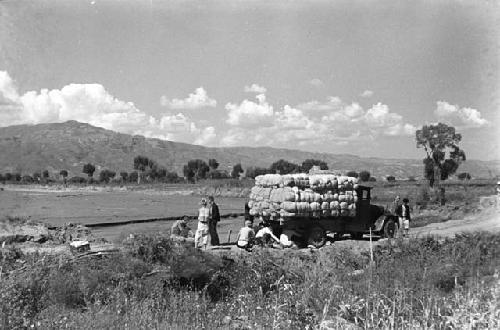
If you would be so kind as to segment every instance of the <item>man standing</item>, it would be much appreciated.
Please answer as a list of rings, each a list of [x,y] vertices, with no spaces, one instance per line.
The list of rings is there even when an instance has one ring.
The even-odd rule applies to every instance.
[[[207,206],[207,201],[203,198],[200,203],[201,206],[199,210],[198,221],[198,226],[195,235],[195,248],[199,249],[203,248],[206,249],[208,241],[209,231],[209,226],[208,224],[209,220],[210,210]]]
[[[399,217],[401,219],[400,222],[402,222],[402,228],[400,228],[400,230],[402,229],[403,237],[407,237],[409,232],[411,216],[410,213],[410,209],[408,197],[403,199],[403,204],[399,206],[396,213]]]
[[[209,208],[210,212],[209,221],[209,232],[211,243],[212,246],[219,245],[220,243],[217,231],[217,224],[220,220],[220,214],[218,206],[215,202],[213,196],[209,196]]]

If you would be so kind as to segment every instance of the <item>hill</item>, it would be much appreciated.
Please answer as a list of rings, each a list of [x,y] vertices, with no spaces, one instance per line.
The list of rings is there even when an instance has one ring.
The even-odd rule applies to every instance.
[[[38,170],[48,169],[55,174],[62,169],[67,169],[71,175],[81,175],[82,164],[89,162],[95,164],[98,170],[106,168],[118,171],[132,171],[133,158],[138,155],[144,155],[152,158],[168,168],[181,174],[183,165],[189,160],[198,158],[203,159],[215,158],[219,161],[221,169],[230,170],[234,164],[241,163],[243,167],[254,166],[268,167],[272,162],[282,158],[292,162],[299,163],[308,158],[320,159],[326,161],[331,169],[342,171],[353,170],[367,170],[377,177],[393,175],[399,178],[416,177],[421,176],[423,166],[421,160],[411,159],[394,159],[366,158],[345,154],[341,155],[264,147],[246,147],[212,148],[119,133],[76,121],[70,121],[63,123],[31,125],[19,125],[0,128],[0,173],[11,172],[32,173]],[[500,173],[500,161],[487,161],[468,160],[459,171],[469,171],[473,177],[491,177]]]

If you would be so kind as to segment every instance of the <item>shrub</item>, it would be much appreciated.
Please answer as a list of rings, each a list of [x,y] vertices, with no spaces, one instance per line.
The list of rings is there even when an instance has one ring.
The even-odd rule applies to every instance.
[[[81,184],[86,182],[86,179],[82,177],[78,176],[73,176],[75,177],[71,177],[68,181],[71,183],[74,183]]]
[[[371,175],[369,171],[364,170],[359,173],[359,177],[361,181],[368,182],[370,179]]]
[[[356,179],[359,175],[358,172],[354,171],[349,171],[344,175],[351,177],[356,177]]]
[[[395,182],[396,180],[396,178],[394,176],[390,175],[391,176],[386,176],[386,181],[389,182]]]

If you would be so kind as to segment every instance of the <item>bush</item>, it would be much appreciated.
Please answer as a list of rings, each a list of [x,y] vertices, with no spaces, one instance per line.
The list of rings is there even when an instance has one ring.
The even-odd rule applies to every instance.
[[[387,182],[395,182],[396,180],[397,179],[393,176],[387,176],[386,179]]]
[[[371,175],[369,171],[362,171],[359,173],[359,177],[361,181],[368,182],[370,179]]]
[[[344,175],[351,177],[356,177],[356,179],[359,175],[356,171],[349,171]]]

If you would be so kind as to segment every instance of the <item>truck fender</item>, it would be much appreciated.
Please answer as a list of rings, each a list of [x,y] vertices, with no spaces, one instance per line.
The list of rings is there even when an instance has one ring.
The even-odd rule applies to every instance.
[[[373,229],[371,229],[375,232],[378,232],[383,230],[385,222],[393,219],[395,217],[388,215],[381,215],[376,221],[373,226]]]

